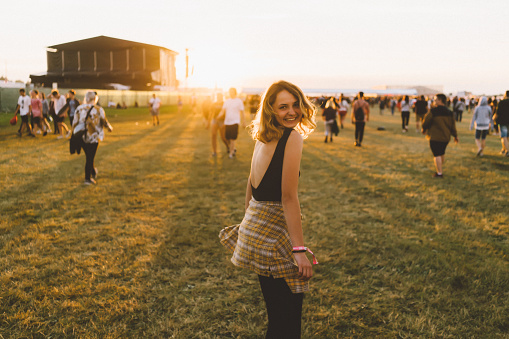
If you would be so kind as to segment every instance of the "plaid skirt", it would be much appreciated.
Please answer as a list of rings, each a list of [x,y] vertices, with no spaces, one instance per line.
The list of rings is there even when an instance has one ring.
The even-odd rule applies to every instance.
[[[298,278],[298,267],[292,252],[292,246],[284,215],[282,204],[278,202],[257,201],[252,198],[243,220],[240,224],[227,227],[222,230],[219,235],[220,241],[233,255],[231,260],[234,265],[251,270],[259,275],[277,278],[284,278],[293,293],[309,292],[309,282]]]

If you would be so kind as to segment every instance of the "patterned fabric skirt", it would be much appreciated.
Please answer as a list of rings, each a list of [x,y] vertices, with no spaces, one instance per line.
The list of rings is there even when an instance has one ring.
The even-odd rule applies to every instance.
[[[285,219],[282,204],[278,202],[257,201],[252,198],[243,220],[240,224],[224,228],[219,234],[220,242],[233,254],[231,261],[236,266],[249,269],[262,276],[271,276],[275,278],[284,278],[293,293],[309,292],[309,283],[298,278],[298,266],[295,261],[292,251],[292,246]]]

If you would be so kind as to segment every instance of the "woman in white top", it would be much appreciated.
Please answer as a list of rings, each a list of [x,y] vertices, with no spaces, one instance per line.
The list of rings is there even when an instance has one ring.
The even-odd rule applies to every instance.
[[[402,132],[404,133],[408,132],[409,119],[410,115],[410,102],[409,97],[408,95],[403,98],[405,99],[401,101],[401,109],[400,107],[402,122]]]

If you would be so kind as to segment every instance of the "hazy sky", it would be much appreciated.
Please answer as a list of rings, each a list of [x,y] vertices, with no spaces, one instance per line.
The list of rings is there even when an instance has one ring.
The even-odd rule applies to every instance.
[[[0,74],[14,80],[28,80],[29,75],[46,71],[46,46],[103,35],[162,46],[177,51],[177,78],[183,82],[185,73],[185,49],[189,47],[190,63],[195,69],[188,85],[226,87],[230,86],[265,87],[273,81],[283,79],[292,81],[304,88],[353,88],[383,85],[443,85],[446,92],[466,90],[476,93],[499,94],[509,88],[509,0],[478,1],[468,0],[389,0],[385,1],[293,0],[198,0],[133,1],[129,0],[52,1],[2,1],[0,25]]]

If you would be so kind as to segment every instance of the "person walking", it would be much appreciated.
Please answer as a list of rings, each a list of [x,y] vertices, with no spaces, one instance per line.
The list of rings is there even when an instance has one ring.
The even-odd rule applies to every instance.
[[[407,94],[401,102],[400,110],[401,114],[402,124],[402,132],[404,133],[408,132],[409,119],[410,115],[410,109],[411,105],[410,102],[409,97]]]
[[[383,115],[386,105],[386,99],[387,98],[384,97],[380,98],[379,105],[380,115]]]
[[[471,131],[475,124],[475,142],[478,148],[477,155],[481,157],[484,155],[484,150],[486,143],[486,137],[490,128],[493,129],[493,119],[492,110],[488,103],[487,97],[483,96],[475,110],[471,122],[470,129]]]
[[[71,126],[72,126],[75,112],[76,108],[80,105],[80,103],[76,98],[76,93],[72,88],[68,93],[68,97],[66,100],[66,105],[68,108],[68,113]]]
[[[446,106],[447,99],[444,94],[437,94],[434,101],[436,105],[426,115],[422,124],[422,133],[425,134],[429,142],[431,150],[433,154],[436,171],[433,175],[434,178],[443,178],[443,173],[442,171],[445,160],[445,151],[452,135],[456,144],[459,142],[458,135],[456,129],[454,115]]]
[[[456,120],[457,122],[461,122],[462,120],[462,116],[466,106],[465,103],[465,99],[463,98],[459,98],[455,104],[455,110]]]
[[[70,137],[71,133],[68,128],[64,121],[65,121],[66,111],[68,110],[68,106],[66,107],[67,102],[65,97],[59,93],[56,89],[52,91],[52,99],[54,104],[55,116],[58,126],[58,130],[60,134],[56,139],[60,139],[64,138],[64,129],[66,132],[66,138]]]
[[[245,126],[244,117],[244,105],[241,99],[237,97],[237,91],[234,87],[229,89],[230,98],[225,101],[222,109],[218,117],[220,120],[224,115],[225,132],[225,136],[228,142],[229,154],[229,158],[232,159],[236,153],[235,144],[238,134],[239,124],[243,127]]]
[[[496,114],[494,119],[499,126],[500,136],[501,140],[502,148],[500,153],[505,156],[509,157],[508,131],[509,125],[509,91],[506,91],[504,99],[499,102],[497,106]]]
[[[85,96],[84,104],[81,105],[76,109],[75,116],[72,127],[74,134],[85,129],[85,133],[83,135],[83,142],[82,147],[86,156],[85,173],[85,179],[84,184],[87,185],[96,184],[96,181],[98,172],[94,165],[94,160],[100,141],[103,141],[104,137],[104,128],[107,128],[111,132],[113,129],[106,118],[106,116],[103,108],[97,105],[98,97],[96,92],[88,91]]]
[[[364,99],[364,92],[359,92],[356,99],[352,105],[352,109],[351,118],[352,122],[355,126],[355,147],[361,147],[362,142],[363,140],[365,125],[369,120],[369,116],[370,110],[369,105]]]
[[[265,338],[300,338],[302,312],[303,294],[309,291],[309,281],[313,274],[312,266],[306,255],[306,251],[311,252],[305,245],[303,233],[300,206],[298,196],[298,184],[303,145],[303,141],[316,127],[315,119],[316,109],[297,86],[285,81],[280,81],[271,85],[264,94],[259,112],[251,125],[251,135],[256,142],[253,154],[250,174],[247,180],[245,207],[245,216],[241,224],[224,228],[219,235],[221,243],[233,254],[231,260],[234,265],[254,271],[258,276],[268,315],[268,327]],[[318,264],[313,254],[313,263]]]
[[[35,128],[37,128],[38,129],[37,134],[43,134],[43,136],[46,136],[47,134],[46,126],[42,124],[42,103],[38,96],[39,96],[39,91],[35,90],[30,91],[31,99],[32,114],[34,126],[32,130],[35,135]]]
[[[42,111],[42,121],[44,125],[47,132],[50,133],[52,132],[51,127],[48,121],[50,119],[49,110],[49,105],[45,95],[44,92],[40,92],[41,97]]]
[[[19,95],[17,106],[14,115],[16,116],[19,111],[19,113],[21,118],[21,122],[20,127],[18,131],[18,136],[22,138],[22,134],[26,126],[29,136],[34,137],[36,136],[32,132],[31,124],[29,122],[29,118],[32,113],[31,98],[26,94],[25,89],[19,89],[20,97]]]
[[[161,100],[157,97],[155,93],[154,93],[148,103],[151,115],[152,116],[153,126],[159,125],[159,113],[161,104]]]
[[[322,114],[325,125],[325,141],[323,142],[327,143],[328,141],[328,136],[330,140],[331,143],[333,140],[333,131],[336,124],[337,127],[337,114],[338,116],[337,108],[335,103],[334,98],[331,97],[325,104],[325,108]]]
[[[395,98],[392,98],[390,102],[391,111],[391,115],[394,116],[394,112],[397,104],[397,102]]]
[[[341,129],[345,128],[343,123],[347,115],[347,114],[349,107],[348,101],[344,97],[341,93],[338,105],[340,122]]]
[[[423,95],[421,95],[419,99],[415,103],[416,124],[416,132],[418,133],[421,129],[421,125],[422,121],[428,110],[428,103]]]
[[[215,102],[211,106],[210,112],[210,116],[208,117],[211,134],[212,154],[213,157],[217,156],[217,134],[219,134],[221,139],[225,145],[229,155],[229,144],[225,137],[224,120],[224,115],[222,118],[218,118],[224,104],[223,99],[223,93],[217,93]]]

